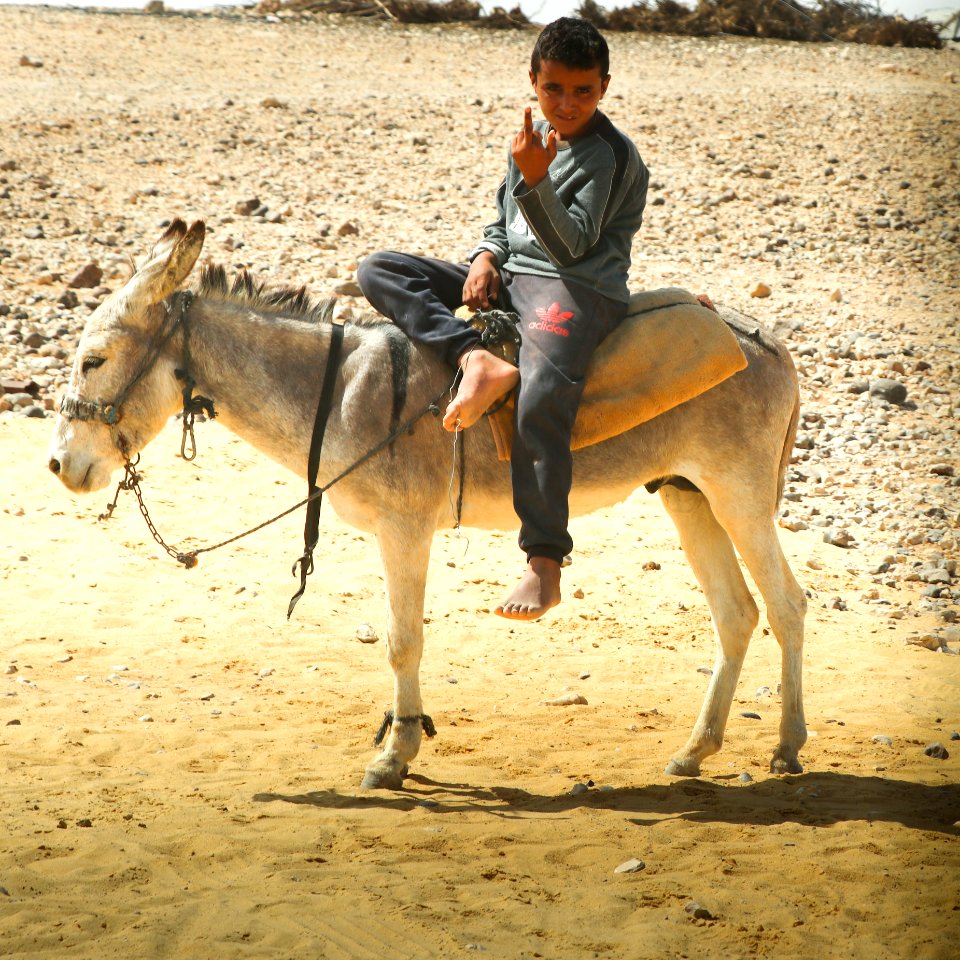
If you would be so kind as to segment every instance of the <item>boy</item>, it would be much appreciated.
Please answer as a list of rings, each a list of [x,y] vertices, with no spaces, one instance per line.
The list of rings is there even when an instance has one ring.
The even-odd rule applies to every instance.
[[[567,529],[572,468],[570,437],[584,385],[585,371],[596,347],[624,318],[629,297],[627,283],[632,238],[641,224],[649,175],[634,146],[597,108],[609,85],[607,43],[585,19],[563,17],[546,26],[534,44],[529,75],[545,121],[533,121],[530,107],[525,108],[522,127],[513,139],[507,174],[497,193],[497,217],[469,258],[469,266],[389,252],[375,254],[362,262],[357,278],[368,301],[418,342],[436,348],[463,377],[442,421],[448,431],[471,427],[494,402],[518,385],[511,463],[514,505],[521,522],[519,542],[527,557],[527,569],[518,586],[495,612],[509,619],[535,620],[560,601],[560,565],[573,546]],[[452,314],[462,303],[474,309],[501,308],[521,315],[519,370],[480,347],[478,334]]]

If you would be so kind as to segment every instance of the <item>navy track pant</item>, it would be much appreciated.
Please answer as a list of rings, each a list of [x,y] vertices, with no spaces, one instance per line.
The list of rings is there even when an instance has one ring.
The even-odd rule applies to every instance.
[[[521,317],[520,382],[516,403],[511,469],[514,506],[521,523],[519,542],[528,559],[537,555],[561,562],[573,545],[568,530],[568,499],[572,481],[571,432],[585,384],[586,369],[598,344],[623,320],[628,305],[605,297],[587,287],[558,278],[503,271],[498,308],[515,312]],[[479,343],[479,335],[453,313],[462,303],[462,290],[470,266],[389,251],[366,257],[358,271],[358,281],[368,302],[416,341],[434,349],[455,369],[462,352]]]

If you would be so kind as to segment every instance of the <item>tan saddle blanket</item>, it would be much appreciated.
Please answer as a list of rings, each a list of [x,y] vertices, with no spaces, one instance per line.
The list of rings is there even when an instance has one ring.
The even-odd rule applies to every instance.
[[[732,331],[716,312],[701,304],[694,295],[678,287],[635,293],[631,298],[626,319],[600,344],[587,371],[585,389],[572,434],[571,450],[592,445],[626,431],[702,393],[746,367],[747,360]],[[500,460],[509,460],[512,442],[513,398],[488,417]]]

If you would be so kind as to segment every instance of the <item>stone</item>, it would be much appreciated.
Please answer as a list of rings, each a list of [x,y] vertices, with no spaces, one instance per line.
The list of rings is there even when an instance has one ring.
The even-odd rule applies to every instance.
[[[580,694],[573,692],[568,692],[552,699],[543,701],[543,705],[555,706],[588,705],[588,701]]]
[[[336,285],[333,290],[339,295],[353,297],[363,297],[363,292],[359,285],[354,281],[350,280]]]
[[[363,643],[372,644],[378,642],[379,638],[373,627],[367,622],[361,622],[358,626],[355,635],[358,640]]]
[[[882,746],[893,746],[893,741],[891,737],[884,735],[876,735],[871,738],[872,742]]]
[[[869,392],[871,396],[875,396],[894,404],[899,405],[903,403],[907,397],[907,387],[899,381],[888,378],[880,378],[870,381]]]
[[[252,215],[254,211],[261,207],[261,201],[256,197],[252,197],[235,203],[234,208],[235,212],[244,216],[248,216]]]
[[[79,305],[79,300],[76,293],[72,290],[66,289],[56,301],[67,309],[73,309]]]
[[[714,917],[711,912],[696,901],[690,901],[684,908],[685,912],[689,914],[695,919],[712,920]]]
[[[853,536],[847,531],[843,529],[831,527],[826,530],[823,535],[823,542],[838,547],[847,548],[855,543]]]
[[[336,232],[338,236],[359,235],[360,231],[356,223],[350,221],[346,221],[340,225]]]
[[[614,869],[614,874],[638,873],[645,869],[646,864],[641,860],[634,858],[622,863]]]
[[[95,263],[91,262],[82,267],[68,282],[67,287],[76,289],[79,288],[89,289],[98,287],[101,282],[103,275],[102,269]]]
[[[38,384],[31,380],[25,380],[7,379],[0,379],[0,392],[7,394],[25,394],[33,397],[39,390]]]
[[[924,751],[925,755],[934,759],[945,760],[949,758],[949,753],[945,747],[940,742],[933,742],[928,744]]]
[[[750,293],[751,298],[767,298],[771,296],[772,290],[770,286],[762,282],[758,282],[753,288]]]
[[[932,651],[937,651],[942,647],[942,642],[940,638],[934,635],[928,633],[917,636],[908,638],[905,642],[905,644],[919,646]]]

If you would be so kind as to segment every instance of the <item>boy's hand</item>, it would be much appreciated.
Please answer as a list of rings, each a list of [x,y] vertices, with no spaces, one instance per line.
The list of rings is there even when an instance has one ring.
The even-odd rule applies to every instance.
[[[501,277],[494,255],[488,251],[483,251],[476,256],[472,262],[465,281],[462,294],[464,304],[474,310],[491,308],[491,301],[497,301],[501,283]]]
[[[530,107],[525,107],[523,127],[515,136],[512,145],[512,156],[518,167],[528,188],[534,188],[547,174],[550,165],[557,155],[557,131],[549,130],[545,144],[541,133],[533,129],[532,111]]]

